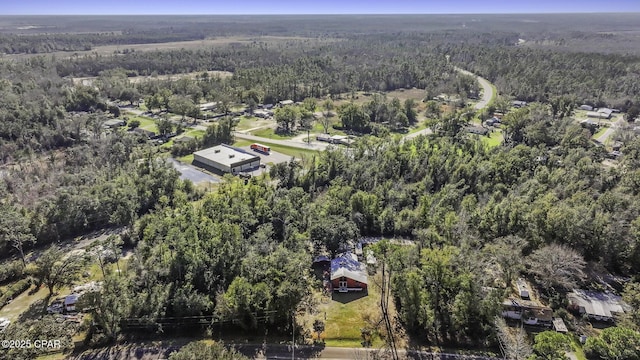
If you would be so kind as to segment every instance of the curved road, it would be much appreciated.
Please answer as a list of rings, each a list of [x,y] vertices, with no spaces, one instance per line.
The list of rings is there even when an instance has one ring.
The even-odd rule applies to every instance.
[[[475,74],[461,68],[455,67],[456,70],[463,74],[473,76],[475,77],[482,88],[482,97],[479,102],[475,104],[474,109],[476,110],[480,110],[486,107],[493,99],[497,95],[497,91],[495,89],[489,81]],[[405,140],[414,138],[420,135],[427,135],[432,133],[432,129],[427,128],[420,131],[407,135],[403,139]]]
[[[284,140],[269,139],[244,133],[245,132],[235,131],[235,138],[246,140],[290,147],[308,150],[312,150],[321,151],[326,149],[332,145],[324,142],[313,141],[311,144],[298,140],[294,140],[290,139]],[[496,93],[495,89],[489,81],[479,76],[461,68],[455,67],[456,70],[464,74],[476,77],[483,90],[482,97],[478,103],[474,107],[475,110],[479,110],[485,108],[497,94]],[[403,140],[411,139],[421,135],[431,134],[432,130],[428,128],[403,136]],[[200,125],[193,126],[193,128],[207,131],[206,130],[206,126]]]
[[[463,74],[475,77],[481,86],[483,90],[482,97],[481,99],[474,107],[475,110],[480,110],[487,106],[496,95],[497,95],[495,89],[489,81],[475,74],[461,68],[455,67],[456,70]]]

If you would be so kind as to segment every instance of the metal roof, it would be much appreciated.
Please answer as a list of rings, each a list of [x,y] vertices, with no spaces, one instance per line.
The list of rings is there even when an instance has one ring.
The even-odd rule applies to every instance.
[[[581,309],[585,314],[611,318],[613,317],[613,313],[624,313],[624,306],[620,296],[609,293],[581,290],[574,290],[572,293],[568,294],[568,299],[572,304],[581,308]]]
[[[357,255],[348,252],[340,255],[331,261],[331,280],[337,279],[341,277],[346,277],[357,281],[366,284],[368,283],[367,275],[364,266],[357,259]]]

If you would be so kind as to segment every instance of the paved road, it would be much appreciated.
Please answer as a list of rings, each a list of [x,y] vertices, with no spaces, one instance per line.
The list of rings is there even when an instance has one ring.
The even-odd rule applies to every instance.
[[[430,128],[426,128],[421,130],[407,135],[403,137],[403,140],[408,140],[416,137],[420,135],[427,135],[433,133],[433,132]]]
[[[472,76],[476,77],[483,90],[482,98],[474,107],[474,109],[478,110],[482,109],[487,106],[493,97],[497,95],[494,90],[494,88],[491,83],[487,80],[475,74],[461,68],[455,67],[455,69],[461,73]]]
[[[619,115],[618,120],[612,123],[603,134],[596,139],[595,140],[603,144],[604,144],[609,137],[613,135],[616,130],[623,127],[624,126],[626,122],[624,121],[623,116]]]
[[[192,166],[179,162],[171,158],[167,160],[173,165],[173,167],[181,173],[180,178],[184,180],[187,179],[191,180],[195,184],[208,182],[211,183],[215,183],[220,182],[220,179],[209,174],[203,172]]]
[[[354,348],[346,348],[310,346],[297,346],[294,355],[296,359],[315,359],[334,360],[357,359],[369,359],[376,355],[381,359],[392,358],[384,350],[376,349]],[[240,345],[242,346],[234,346],[242,353],[253,359],[292,359],[291,347],[286,345]],[[399,350],[398,352],[400,359],[441,360],[498,360],[498,358],[441,353],[434,353],[422,351],[408,350]]]
[[[494,88],[491,83],[487,80],[475,74],[460,68],[456,67],[455,69],[461,73],[475,77],[481,86],[483,90],[482,97],[479,102],[475,104],[474,109],[476,110],[480,110],[486,107],[497,94]],[[404,136],[404,139],[411,139],[416,137],[420,135],[427,135],[433,133],[432,129],[427,128],[417,132]]]

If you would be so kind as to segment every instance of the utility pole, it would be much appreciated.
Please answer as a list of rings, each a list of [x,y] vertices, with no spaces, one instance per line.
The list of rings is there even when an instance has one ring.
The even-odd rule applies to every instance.
[[[295,358],[295,312],[296,311],[292,312],[292,360],[296,359]]]

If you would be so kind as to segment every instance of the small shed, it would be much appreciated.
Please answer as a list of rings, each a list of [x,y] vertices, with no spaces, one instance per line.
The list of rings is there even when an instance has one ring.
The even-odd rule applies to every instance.
[[[583,104],[584,105],[580,105],[579,108],[581,110],[589,111],[593,111],[593,107],[589,105]]]
[[[529,299],[530,297],[530,293],[529,288],[525,280],[521,278],[518,278],[516,282],[517,287],[519,296],[523,299]]]
[[[322,266],[329,265],[331,262],[330,258],[328,256],[322,255],[320,255],[315,257],[312,264],[314,265],[312,266]]]
[[[568,330],[562,318],[553,318],[553,326],[555,331],[561,333],[566,333],[569,331]]]
[[[144,129],[138,127],[132,130],[134,132],[142,135],[145,136],[150,139],[156,136],[156,133],[152,131]]]
[[[126,121],[125,121],[121,119],[111,119],[104,122],[103,125],[104,128],[110,128],[121,127],[126,125]]]

